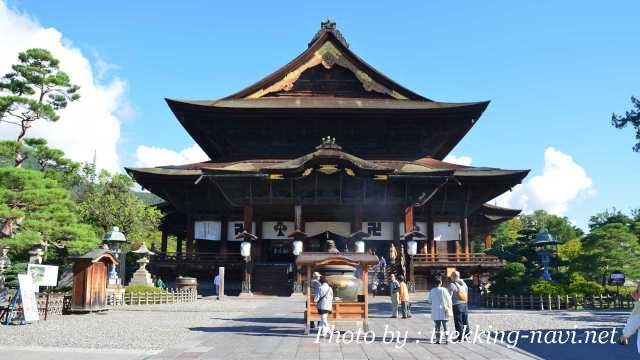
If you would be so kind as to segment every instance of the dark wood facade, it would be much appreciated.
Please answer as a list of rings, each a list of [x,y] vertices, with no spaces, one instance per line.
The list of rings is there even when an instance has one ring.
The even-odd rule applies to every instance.
[[[221,100],[202,101],[166,100],[176,117],[212,160],[195,164],[127,169],[128,173],[145,188],[166,200],[167,215],[163,223],[163,252],[153,261],[159,266],[181,273],[196,269],[206,270],[222,264],[234,268],[243,266],[239,245],[232,235],[245,230],[256,236],[252,249],[253,272],[265,272],[252,279],[268,278],[267,273],[290,274],[294,258],[291,254],[291,239],[282,234],[305,230],[306,224],[312,224],[314,233],[306,232],[310,238],[326,232],[347,239],[350,232],[367,231],[366,247],[386,257],[392,243],[399,250],[402,243],[404,212],[410,206],[414,211],[413,225],[423,224],[425,237],[420,240],[421,255],[411,260],[412,268],[441,269],[452,266],[477,270],[498,265],[494,258],[473,254],[473,239],[482,239],[484,245],[491,245],[487,235],[496,224],[516,215],[519,211],[488,206],[488,202],[522,181],[529,171],[465,166],[441,161],[479,119],[489,102],[453,103],[436,102],[406,89],[380,73],[354,54],[334,26],[325,23],[308,48],[294,60],[257,83]],[[179,252],[175,254],[166,254],[166,240],[169,233],[177,235]],[[456,239],[443,239],[444,224],[453,224],[459,235]],[[309,239],[305,247],[312,250],[314,241]],[[299,219],[294,209],[301,210]]]

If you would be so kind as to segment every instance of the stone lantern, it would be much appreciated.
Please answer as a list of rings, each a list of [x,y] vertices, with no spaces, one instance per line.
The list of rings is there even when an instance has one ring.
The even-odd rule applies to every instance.
[[[139,268],[137,270],[133,275],[133,277],[129,285],[143,285],[154,286],[153,281],[151,275],[146,268],[146,267],[149,262],[149,256],[156,255],[148,249],[144,243],[137,249],[137,250],[131,252],[141,256],[141,258],[136,262],[139,264]]]
[[[120,276],[124,277],[124,272],[125,264],[124,258],[121,259],[120,257],[122,253],[122,245],[128,242],[124,234],[120,231],[118,226],[114,226],[111,231],[106,233],[103,238],[103,242],[108,245],[109,249],[114,256],[119,262],[119,265],[111,265],[111,270],[109,274],[109,285],[117,285],[121,284]]]
[[[6,246],[1,248],[0,249],[0,290],[4,288],[5,284],[5,281],[4,272],[11,266],[11,262],[8,256],[8,252],[10,248]]]

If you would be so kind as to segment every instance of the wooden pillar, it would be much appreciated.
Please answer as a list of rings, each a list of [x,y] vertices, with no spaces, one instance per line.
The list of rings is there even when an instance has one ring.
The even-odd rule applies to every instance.
[[[176,251],[177,255],[182,255],[183,249],[183,244],[184,234],[180,233],[176,235],[177,237]]]
[[[427,228],[426,230],[427,234],[428,247],[430,251],[431,256],[435,258],[436,252],[436,246],[434,238],[434,226],[432,208],[429,204],[429,207],[427,211]]]
[[[255,249],[256,250],[252,249],[252,253],[254,254],[255,260],[257,262],[261,261],[262,257],[264,243],[262,237],[262,219],[260,218],[256,218],[256,228],[255,228],[253,233],[257,236],[257,239],[255,243]]]
[[[249,206],[244,206],[243,213],[244,226],[244,230],[252,234],[254,234],[255,229],[252,228],[253,216],[253,207],[248,205]]]
[[[484,237],[484,245],[486,249],[488,249],[492,247],[492,234],[490,233],[486,233]]]
[[[461,231],[462,239],[464,246],[464,252],[466,257],[468,257],[470,253],[470,242],[468,228],[468,219],[465,214],[461,221]]]
[[[187,225],[186,242],[186,251],[187,257],[191,257],[193,253],[194,241],[194,231],[195,223],[193,218],[192,217],[188,217]]]
[[[168,233],[166,229],[162,229],[161,238],[161,252],[162,254],[166,254],[167,251]]]
[[[351,232],[354,233],[362,230],[363,213],[363,209],[361,205],[355,205],[354,209],[353,220],[351,224]]]
[[[222,220],[221,218],[221,227],[220,242],[219,253],[222,255],[226,255],[228,251],[228,220],[227,218],[223,218]]]
[[[252,255],[251,257],[245,258],[245,274],[242,289],[243,294],[252,294],[252,272],[254,260]],[[253,216],[253,206],[244,206],[243,212],[244,226],[244,230],[249,233],[253,234],[254,229],[252,228]],[[253,243],[251,252],[254,253],[253,247]]]

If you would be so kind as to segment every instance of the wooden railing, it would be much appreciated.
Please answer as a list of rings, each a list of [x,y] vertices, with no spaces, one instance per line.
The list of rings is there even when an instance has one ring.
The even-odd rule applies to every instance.
[[[592,295],[588,296],[572,294],[574,295],[498,295],[489,294],[481,296],[480,305],[487,308],[500,308],[530,310],[557,310],[580,309],[618,309],[622,308],[627,309],[633,307],[634,301],[629,295]]]
[[[130,293],[109,294],[107,297],[107,304],[114,307],[118,306],[133,305],[169,304],[195,302],[197,299],[197,290],[190,288],[185,288],[181,289],[168,289],[162,292],[142,293]]]
[[[473,253],[467,254],[461,253],[459,254],[437,254],[433,255],[429,254],[420,254],[413,256],[413,262],[414,266],[422,266],[426,267],[433,266],[444,266],[448,265],[455,266],[461,266],[465,265],[470,266],[476,265],[497,267],[503,265],[504,261],[494,256],[482,253]]]
[[[222,264],[227,263],[238,263],[242,261],[241,253],[230,253],[222,254],[218,253],[196,252],[190,254],[182,253],[169,252],[165,253],[160,253],[152,257],[151,261],[166,262],[189,263],[218,263]]]

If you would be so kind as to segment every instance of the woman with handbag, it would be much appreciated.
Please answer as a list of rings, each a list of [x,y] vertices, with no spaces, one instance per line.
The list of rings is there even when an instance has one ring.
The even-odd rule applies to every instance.
[[[314,301],[316,304],[320,318],[318,332],[324,337],[331,333],[331,329],[328,322],[328,316],[332,310],[333,294],[333,290],[329,285],[325,276],[321,276],[320,281],[320,286],[317,291],[314,297]]]
[[[436,279],[435,287],[430,290],[429,295],[431,303],[431,317],[435,324],[435,333],[434,331],[435,338],[434,343],[439,344],[442,339],[445,344],[448,342],[448,331],[447,326],[449,317],[453,316],[452,298],[446,288],[442,287],[442,282],[440,278]],[[441,327],[444,335],[444,339],[442,338]]]

